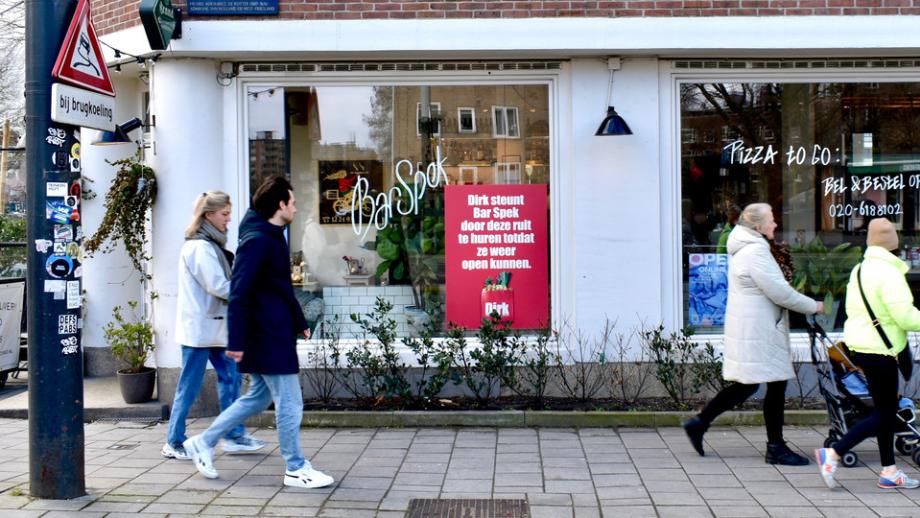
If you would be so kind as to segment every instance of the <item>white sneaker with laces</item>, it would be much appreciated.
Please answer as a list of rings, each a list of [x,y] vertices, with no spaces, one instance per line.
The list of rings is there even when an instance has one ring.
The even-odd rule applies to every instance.
[[[286,471],[284,478],[284,485],[287,486],[305,488],[309,489],[326,487],[334,483],[334,478],[310,467],[305,466],[295,471]]]
[[[183,444],[185,451],[193,461],[198,471],[205,477],[211,479],[217,479],[219,475],[213,464],[213,450],[206,445],[201,438],[199,434],[186,440]]]
[[[190,458],[186,452],[183,446],[175,447],[168,443],[163,446],[161,450],[162,457],[182,460],[189,460]]]
[[[222,439],[220,443],[223,451],[228,453],[243,452],[253,452],[261,449],[265,447],[266,443],[249,435],[244,435],[233,440]]]

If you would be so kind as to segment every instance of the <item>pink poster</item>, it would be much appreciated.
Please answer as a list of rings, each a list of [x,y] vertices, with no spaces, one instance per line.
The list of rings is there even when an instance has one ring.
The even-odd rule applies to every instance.
[[[461,327],[478,328],[483,318],[496,311],[513,328],[530,329],[549,326],[548,249],[548,193],[546,184],[527,185],[448,185],[445,189],[446,289],[446,317],[448,322]]]

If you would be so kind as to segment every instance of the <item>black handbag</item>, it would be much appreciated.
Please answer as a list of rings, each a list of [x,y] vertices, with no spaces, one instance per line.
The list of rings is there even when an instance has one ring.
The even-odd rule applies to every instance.
[[[873,327],[877,330],[884,343],[889,349],[894,349],[892,345],[880,323],[873,311],[865,295],[861,280],[861,264],[860,262],[857,278],[860,294],[872,322]],[[912,374],[914,362],[909,344],[907,344],[901,352],[897,356],[897,362],[899,370],[906,381],[910,380]]]

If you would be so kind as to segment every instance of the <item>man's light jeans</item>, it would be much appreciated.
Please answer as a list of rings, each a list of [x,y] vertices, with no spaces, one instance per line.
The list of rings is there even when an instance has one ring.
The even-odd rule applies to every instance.
[[[297,374],[281,375],[271,375],[250,373],[251,384],[248,392],[237,400],[228,408],[222,412],[201,436],[208,447],[213,448],[221,438],[231,430],[243,423],[249,417],[266,409],[270,402],[274,402],[280,450],[288,471],[294,471],[310,464],[304,458],[299,438],[300,428],[303,412],[303,398]]]

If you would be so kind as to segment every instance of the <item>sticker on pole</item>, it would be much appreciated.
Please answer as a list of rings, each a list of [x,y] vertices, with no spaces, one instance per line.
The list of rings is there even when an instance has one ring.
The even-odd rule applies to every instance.
[[[96,34],[91,22],[89,0],[80,0],[56,60],[52,74],[54,78],[67,83],[96,92],[114,97],[115,93]]]

